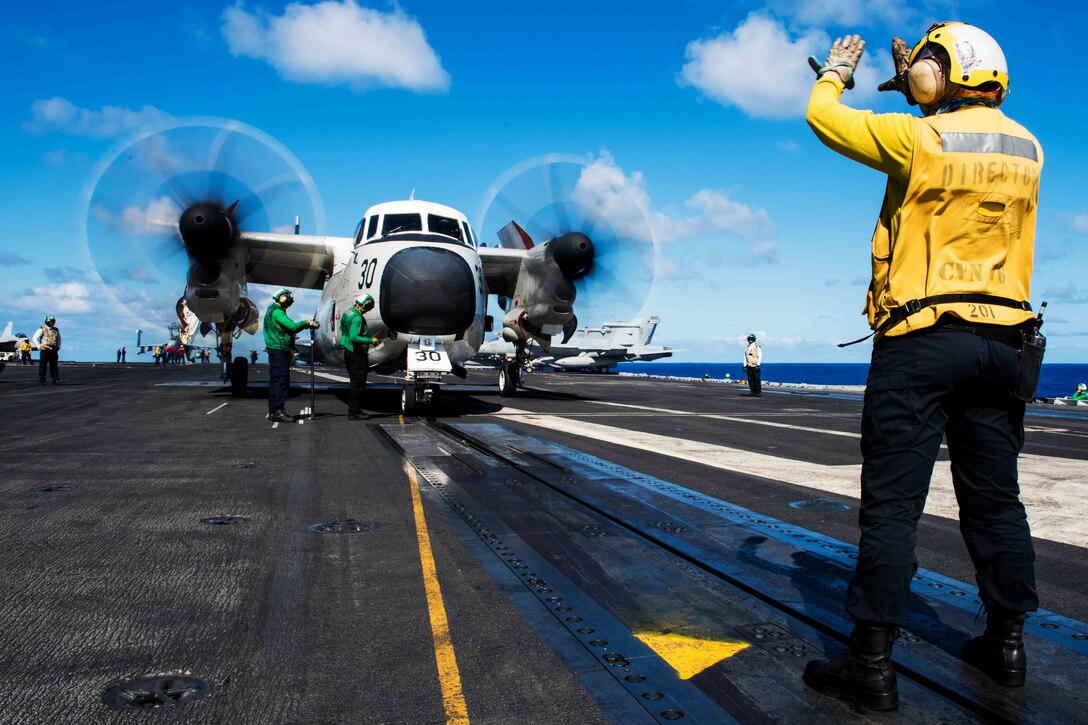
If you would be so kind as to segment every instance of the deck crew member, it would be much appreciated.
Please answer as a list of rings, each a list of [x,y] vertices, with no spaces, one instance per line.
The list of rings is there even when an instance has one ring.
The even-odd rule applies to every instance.
[[[290,368],[295,335],[302,330],[319,327],[319,323],[315,320],[292,321],[285,311],[293,302],[293,293],[287,289],[282,289],[274,295],[273,302],[266,311],[263,326],[264,339],[269,360],[268,419],[274,422],[294,422],[285,409],[288,392]]]
[[[366,420],[369,416],[362,413],[362,400],[364,395],[369,367],[368,348],[378,342],[377,338],[370,336],[369,330],[364,315],[375,307],[372,295],[366,294],[354,300],[353,306],[343,313],[340,320],[341,337],[340,344],[344,349],[345,362],[350,380],[350,388],[348,408],[348,418],[353,421]]]
[[[39,347],[39,381],[42,386],[46,386],[46,372],[47,366],[54,385],[61,385],[58,368],[59,358],[59,352],[61,348],[61,336],[59,330],[56,326],[55,316],[49,315],[44,318],[44,324],[33,334],[32,345]]]
[[[29,340],[23,338],[18,348],[20,353],[21,365],[24,366],[30,365],[32,361],[31,356],[32,346]]]
[[[827,147],[887,175],[885,197],[872,240],[872,276],[865,308],[875,337],[863,408],[859,558],[845,604],[855,623],[848,651],[840,657],[809,662],[804,681],[819,691],[877,710],[895,709],[899,699],[890,653],[906,614],[915,557],[915,536],[942,438],[946,435],[962,530],[987,614],[985,633],[964,643],[962,657],[1004,686],[1024,683],[1026,661],[1021,635],[1026,612],[1037,610],[1033,547],[1017,481],[1017,458],[1024,441],[1024,402],[1015,396],[1023,331],[1035,322],[1028,302],[1042,149],[1031,133],[998,110],[1010,87],[1006,61],[997,41],[981,29],[961,23],[935,23],[912,50],[898,37],[892,42],[897,75],[880,89],[904,92],[910,105],[919,104],[925,117],[855,110],[839,103],[865,46],[857,35],[836,40],[812,90],[807,111],[808,124]]]
[[[747,345],[744,350],[743,359],[744,369],[746,374],[750,390],[750,394],[755,397],[761,397],[761,373],[762,351],[761,346],[757,344],[755,333],[750,333],[747,338]]]

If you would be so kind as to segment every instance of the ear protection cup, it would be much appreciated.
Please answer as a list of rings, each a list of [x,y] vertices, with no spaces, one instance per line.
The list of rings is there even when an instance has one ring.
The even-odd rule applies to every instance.
[[[907,80],[912,95],[919,104],[929,105],[942,98],[945,92],[946,82],[939,64],[935,59],[928,58],[915,63],[908,69]]]

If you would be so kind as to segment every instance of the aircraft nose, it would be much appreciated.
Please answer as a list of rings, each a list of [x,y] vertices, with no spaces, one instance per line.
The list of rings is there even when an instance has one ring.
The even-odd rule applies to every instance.
[[[387,327],[400,333],[438,335],[459,334],[473,324],[476,312],[476,283],[468,263],[452,250],[439,247],[412,247],[398,252],[391,257],[382,274],[380,293],[380,314]]]

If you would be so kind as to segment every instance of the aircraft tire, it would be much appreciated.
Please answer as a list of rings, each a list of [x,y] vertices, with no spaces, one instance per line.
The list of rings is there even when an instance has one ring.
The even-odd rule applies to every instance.
[[[500,397],[513,397],[516,392],[516,382],[514,373],[511,370],[509,365],[503,365],[500,369],[498,382]]]
[[[245,357],[240,356],[235,358],[231,368],[231,393],[232,397],[245,397],[248,389],[248,372],[249,362]]]
[[[415,386],[407,385],[402,389],[401,404],[401,411],[404,416],[411,416],[415,414],[417,400],[416,399]]]

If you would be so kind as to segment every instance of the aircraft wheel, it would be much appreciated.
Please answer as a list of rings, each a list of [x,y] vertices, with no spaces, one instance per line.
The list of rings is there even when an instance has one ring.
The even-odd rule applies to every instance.
[[[429,388],[429,395],[428,404],[432,410],[437,410],[441,408],[442,404],[442,386],[434,385]]]
[[[248,389],[248,369],[249,365],[248,360],[244,357],[236,357],[232,365],[230,378],[231,384],[231,393],[233,397],[245,397]]]
[[[408,416],[414,415],[416,407],[416,395],[414,386],[407,385],[402,389],[401,404],[401,410],[403,415]]]
[[[503,365],[500,370],[498,383],[500,396],[505,397],[514,397],[516,390],[516,384],[515,375],[508,365]]]

